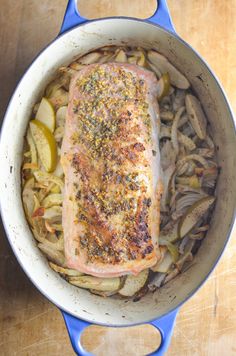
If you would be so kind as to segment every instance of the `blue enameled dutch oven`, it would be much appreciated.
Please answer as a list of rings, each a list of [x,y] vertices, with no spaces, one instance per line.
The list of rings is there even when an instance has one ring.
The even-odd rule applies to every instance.
[[[0,188],[1,213],[8,238],[16,257],[26,273],[39,290],[62,311],[74,349],[79,355],[90,355],[81,346],[80,337],[83,330],[90,324],[123,327],[149,322],[161,331],[162,340],[161,347],[152,355],[162,355],[168,347],[178,309],[204,282],[217,263],[227,243],[234,220],[236,196],[236,141],[233,115],[223,90],[215,76],[201,57],[177,35],[172,24],[165,0],[160,0],[158,8],[152,17],[144,21],[132,18],[118,17],[87,21],[78,14],[75,0],[69,0],[60,35],[40,53],[28,69],[18,85],[8,107],[2,129],[0,147],[0,169],[1,173]],[[218,148],[218,158],[221,171],[217,187],[217,201],[208,234],[196,256],[194,265],[187,271],[154,293],[150,293],[137,302],[127,301],[120,299],[99,297],[69,284],[48,267],[45,258],[37,247],[24,215],[21,198],[21,186],[20,173],[24,136],[32,108],[37,99],[53,76],[58,67],[69,64],[77,57],[102,46],[111,45],[139,46],[148,49],[152,48],[163,54],[188,78],[201,101],[211,124],[213,137]],[[15,139],[10,139],[13,132]]]

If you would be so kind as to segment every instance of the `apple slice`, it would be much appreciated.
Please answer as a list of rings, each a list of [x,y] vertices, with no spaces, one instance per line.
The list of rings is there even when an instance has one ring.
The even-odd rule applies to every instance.
[[[42,202],[42,206],[46,208],[49,208],[56,205],[61,205],[62,203],[62,194],[50,194],[45,198],[44,198]]]
[[[207,121],[200,102],[199,101],[195,96],[188,94],[187,93],[185,100],[185,102],[187,114],[192,125],[198,137],[202,140],[206,138],[206,131]]]
[[[36,115],[36,120],[40,121],[42,123],[53,133],[55,128],[55,121],[56,123],[55,113],[54,109],[52,105],[48,99],[43,97],[41,101],[38,109]]]
[[[115,58],[115,62],[118,62],[127,63],[128,60],[127,59],[126,53],[122,50],[120,50],[116,56]]]
[[[76,270],[72,269],[64,268],[53,263],[54,262],[49,262],[50,267],[56,272],[66,276],[69,276],[78,277],[82,275],[82,273]]]
[[[167,273],[170,269],[170,268],[174,262],[173,258],[170,252],[168,251],[166,251],[163,259],[150,269],[154,272]]]
[[[126,297],[131,297],[135,295],[145,284],[148,278],[149,274],[149,269],[146,269],[142,271],[137,275],[128,275],[126,279],[123,287],[119,290],[119,294]]]
[[[56,123],[58,127],[63,127],[65,126],[66,114],[67,110],[67,106],[62,106],[57,110],[56,115]]]
[[[42,163],[44,167],[47,172],[51,172],[55,170],[57,162],[57,148],[55,139],[53,135],[46,125],[41,122],[38,120],[34,120],[30,121],[30,127],[31,133],[37,149],[38,154]]]
[[[158,82],[157,88],[158,92],[157,96],[158,100],[161,100],[163,97],[168,95],[169,94],[170,86],[170,77],[168,72],[162,75]]]
[[[121,282],[119,277],[109,278],[98,278],[93,276],[87,275],[83,276],[75,277],[69,277],[69,283],[70,283],[78,287],[80,287],[86,289],[93,289],[99,291],[115,291],[119,289],[120,287]]]
[[[175,67],[168,61],[166,57],[153,50],[149,50],[147,54],[148,60],[157,68],[157,72],[159,72],[163,74],[167,72],[169,73],[170,79],[171,84],[176,87],[180,89],[188,89],[190,85],[189,81],[187,79],[182,73],[178,71],[176,67]]]
[[[183,238],[187,233],[191,232],[191,231],[197,223],[204,215],[206,212],[212,205],[215,201],[215,197],[213,196],[206,196],[208,197],[204,197],[193,204],[193,205],[188,208],[185,214],[181,219],[178,226],[178,232],[179,238]]]

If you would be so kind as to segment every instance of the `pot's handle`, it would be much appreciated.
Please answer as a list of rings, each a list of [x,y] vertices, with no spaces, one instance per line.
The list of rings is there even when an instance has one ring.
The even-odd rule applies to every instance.
[[[65,321],[72,345],[74,350],[77,355],[86,356],[92,356],[92,354],[88,352],[82,347],[80,339],[81,335],[85,328],[92,324],[85,321],[80,320],[69,314],[63,311],[62,312]],[[178,309],[176,309],[167,315],[157,320],[151,322],[150,324],[157,328],[161,335],[161,343],[158,350],[154,351],[150,356],[162,356],[166,352],[170,342]]]
[[[89,21],[88,20],[80,15],[78,9],[78,5],[77,7],[78,0],[68,0],[68,3],[61,28],[60,33],[61,34],[77,25],[84,23],[84,22]],[[157,8],[154,14],[149,18],[146,20],[152,23],[157,24],[173,32],[175,32],[175,31],[170,15],[166,0],[157,0]]]
[[[167,350],[170,343],[171,337],[172,335],[175,322],[178,311],[178,309],[176,309],[160,319],[151,322],[150,324],[152,325],[158,329],[161,335],[161,343],[158,349],[148,356],[160,356],[164,355]]]
[[[149,18],[147,20],[152,23],[159,25],[168,30],[175,33],[176,32],[174,28],[168,7],[167,2],[166,0],[157,0],[157,7],[155,13]]]
[[[78,0],[68,0],[68,2],[66,10],[62,24],[60,31],[60,35],[61,34],[70,29],[87,21],[89,21],[88,20],[84,18],[79,14],[78,9],[78,4],[77,6]]]
[[[71,342],[72,345],[74,350],[77,355],[86,356],[92,356],[92,354],[88,352],[82,347],[80,339],[81,339],[81,335],[85,328],[86,328],[91,325],[90,323],[76,318],[73,316],[63,311],[62,310],[62,315],[63,315],[68,332]]]

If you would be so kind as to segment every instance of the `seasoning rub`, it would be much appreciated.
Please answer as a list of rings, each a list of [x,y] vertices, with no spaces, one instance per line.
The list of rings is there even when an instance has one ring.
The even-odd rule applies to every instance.
[[[66,265],[81,272],[100,277],[120,276],[126,274],[135,274],[156,264],[159,259],[158,239],[160,219],[160,197],[161,191],[159,142],[158,138],[159,112],[157,100],[157,79],[153,73],[132,64],[109,63],[88,65],[74,76],[70,85],[68,110],[65,125],[65,133],[62,144],[61,161],[65,176],[65,186],[63,198],[62,222],[64,233]]]

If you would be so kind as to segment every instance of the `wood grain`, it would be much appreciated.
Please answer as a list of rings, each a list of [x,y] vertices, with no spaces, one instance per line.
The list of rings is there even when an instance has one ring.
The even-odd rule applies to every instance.
[[[1,227],[0,241],[0,355],[74,355],[61,314],[56,307],[49,303],[33,286],[21,270],[9,247],[2,228]],[[199,292],[182,307],[178,316],[168,356],[182,355],[189,356],[228,356],[236,354],[236,232],[234,231],[230,242],[218,266]],[[37,1],[33,0],[13,0],[9,2],[0,0],[0,41],[1,45],[0,68],[0,86],[1,90],[0,113],[2,117],[13,89],[24,71],[38,52],[58,34],[66,5],[66,0]],[[177,32],[188,42],[206,59],[221,81],[235,111],[236,107],[236,0],[223,1],[219,0],[169,0],[168,2]],[[153,332],[143,327],[131,330],[120,336],[113,333],[105,334],[103,330],[94,328],[84,337],[84,342],[90,350],[95,350],[97,355],[134,355],[147,353],[158,341]],[[155,0],[80,0],[80,10],[90,18],[102,16],[121,15],[145,17],[150,15],[155,7]],[[104,345],[105,335],[109,335],[109,345]]]

